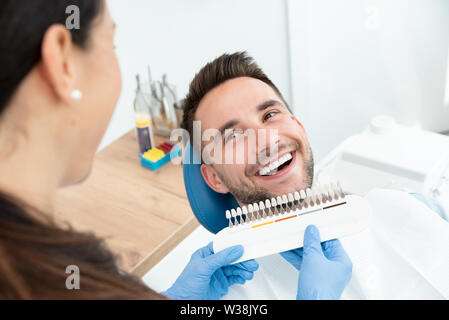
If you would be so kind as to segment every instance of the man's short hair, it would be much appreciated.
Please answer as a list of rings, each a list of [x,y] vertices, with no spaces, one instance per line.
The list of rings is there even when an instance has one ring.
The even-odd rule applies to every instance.
[[[260,80],[269,85],[279,96],[288,108],[289,107],[279,90],[257,64],[254,59],[245,52],[237,52],[232,54],[224,54],[206,65],[196,74],[190,85],[189,91],[183,102],[184,112],[183,119],[181,127],[189,132],[191,145],[193,145],[193,123],[197,109],[201,101],[210,91],[229,80],[241,77],[248,77]]]

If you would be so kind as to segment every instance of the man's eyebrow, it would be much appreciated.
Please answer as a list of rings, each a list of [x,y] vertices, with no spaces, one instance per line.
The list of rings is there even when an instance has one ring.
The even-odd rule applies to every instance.
[[[276,100],[269,100],[262,103],[257,106],[257,112],[259,112],[263,111],[268,108],[272,106],[275,106],[284,107],[284,106],[280,101]]]
[[[235,119],[234,119],[232,120],[231,120],[227,122],[222,126],[219,128],[219,132],[223,135],[225,131],[226,130],[235,126],[239,123],[239,121]]]

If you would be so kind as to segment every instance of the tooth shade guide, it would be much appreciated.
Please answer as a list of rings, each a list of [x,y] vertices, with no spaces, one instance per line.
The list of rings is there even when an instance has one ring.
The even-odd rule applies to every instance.
[[[295,213],[292,217],[305,215],[325,210],[346,204],[344,198],[344,194],[339,183],[334,183],[327,185],[316,186],[292,193],[286,194],[252,204],[234,209],[226,210],[226,217],[229,221],[229,227],[238,227],[244,225],[253,228],[255,224],[260,225],[263,220],[268,219],[268,222],[284,221],[283,216],[281,219],[277,218],[279,215],[284,216]]]
[[[270,209],[271,215],[275,215],[277,214],[276,210],[276,206],[277,206],[276,200],[275,198],[271,198]]]
[[[331,186],[335,188],[331,199],[329,193],[328,186],[311,187],[312,198],[316,205],[305,208],[302,204],[309,203],[310,199],[298,199],[293,196],[293,202],[288,198],[289,202],[287,206],[293,210],[289,213],[251,221],[246,218],[246,223],[223,229],[216,235],[213,241],[214,251],[216,252],[240,243],[245,249],[242,257],[233,263],[237,263],[289,250],[303,246],[303,235],[307,225],[314,224],[320,229],[321,241],[326,241],[351,235],[362,231],[371,225],[373,212],[369,202],[360,196],[354,195],[347,195],[344,199],[337,183]],[[275,201],[276,205],[271,205],[271,210],[275,210],[277,206],[282,204]],[[328,199],[325,204],[320,200],[327,197]],[[299,205],[301,209],[296,208],[295,204]],[[265,210],[269,209],[265,204]],[[244,210],[242,206],[242,214]]]
[[[278,203],[279,207],[280,205],[279,209],[280,215],[283,215],[285,212],[285,206],[284,202],[282,198],[280,198],[280,201]]]
[[[226,217],[229,221],[229,227],[233,227],[233,225],[231,217],[231,212],[232,211],[228,210],[226,212]]]
[[[308,205],[312,206],[316,205],[315,204],[313,200],[312,192],[310,188],[307,188],[306,191],[306,200],[308,204]]]
[[[280,197],[276,197],[276,199],[274,198],[271,199],[271,207],[272,207],[274,211],[274,215],[277,216],[280,212],[280,208],[281,204],[279,203],[281,200],[281,198]]]
[[[248,207],[248,216],[249,216],[251,221],[255,220],[254,211],[253,205],[251,204],[249,204]]]
[[[274,220],[274,221],[264,223],[253,226],[251,226],[251,228],[255,228],[267,225],[272,223],[279,222],[280,222],[294,218],[303,216],[309,214],[318,212],[323,211],[328,209],[346,204],[346,202],[342,202],[344,203],[338,203],[327,207],[314,209],[303,212],[287,217],[279,219]]]
[[[268,198],[265,202],[265,205],[267,212],[268,217],[271,217],[272,215],[271,206],[271,202]]]
[[[320,192],[321,191],[319,187],[315,187],[311,190],[313,190],[315,196],[316,204],[319,205],[321,204],[322,200]]]
[[[238,220],[239,218],[239,222],[241,225],[244,221],[243,222],[242,210],[240,206],[238,209],[237,207],[237,216],[239,217]]]
[[[297,207],[300,203],[300,197],[298,192],[295,192],[294,195],[294,206],[296,206]]]
[[[238,225],[236,217],[236,211],[235,209],[231,209],[231,215],[233,219],[234,217],[233,222],[234,220],[234,225]]]
[[[259,206],[261,215],[262,218],[266,218],[267,216],[265,211],[265,207],[264,202],[260,201],[262,202],[259,202]]]
[[[244,216],[244,222],[246,223],[250,222],[249,221],[248,211],[246,206],[243,206],[242,209],[242,216]]]
[[[295,215],[291,216],[275,220],[275,222],[279,222],[294,218],[298,217],[298,215]]]
[[[303,212],[299,214],[298,215],[298,216],[302,216],[313,213],[318,212],[324,210],[321,208],[317,209],[314,209]]]
[[[306,208],[308,207],[308,204],[306,200],[307,196],[306,198],[306,192],[303,190],[300,191],[301,202],[302,206]]]
[[[251,228],[255,228],[263,226],[274,223],[274,221],[270,221],[272,222],[268,222],[256,225],[251,227]]]
[[[298,212],[293,215],[285,217],[279,218],[274,217],[273,221],[261,222],[264,220],[260,218],[251,222],[248,228],[256,228],[268,225],[274,223],[283,222],[297,217],[301,218],[303,216],[314,213],[318,213],[329,209],[347,204],[346,200],[345,202],[341,202],[330,205],[323,208],[314,208],[298,210],[300,212]],[[233,227],[236,228],[237,226]]]
[[[253,205],[254,211],[254,215],[256,220],[260,219],[259,214],[259,208],[257,203],[254,203]]]
[[[331,191],[331,189],[330,185],[325,185],[325,191],[326,189],[325,194],[326,196],[328,201],[332,201],[333,199]]]
[[[292,210],[296,210],[297,208],[297,207],[295,203],[294,195],[293,194],[289,194],[289,196],[288,196],[291,209]]]
[[[329,184],[328,190],[329,196],[332,202],[333,199],[334,201],[334,194],[331,186]]]
[[[345,198],[345,195],[341,185],[339,181],[337,181],[337,186],[339,190],[342,200],[343,199]]]
[[[329,207],[324,207],[323,210],[329,209],[335,207],[340,206],[346,204],[346,202],[342,202],[344,203],[340,203],[328,206]]]
[[[288,210],[288,200],[286,195],[283,195],[282,198],[282,202],[283,214],[287,212]]]
[[[292,202],[293,204],[294,200],[293,194],[289,193],[288,196],[288,200],[291,204]]]

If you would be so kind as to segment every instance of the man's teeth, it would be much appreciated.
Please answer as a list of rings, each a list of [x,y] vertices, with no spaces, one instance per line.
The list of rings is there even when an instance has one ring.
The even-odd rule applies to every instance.
[[[289,152],[279,159],[268,165],[259,170],[259,174],[262,175],[272,175],[276,173],[278,168],[282,165],[288,161],[292,159],[292,156]]]

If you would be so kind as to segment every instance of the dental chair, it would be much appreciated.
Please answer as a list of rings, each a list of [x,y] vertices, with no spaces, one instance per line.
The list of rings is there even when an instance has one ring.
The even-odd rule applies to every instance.
[[[228,221],[225,216],[225,211],[230,208],[235,208],[239,206],[236,200],[230,193],[226,194],[220,194],[211,189],[204,180],[201,171],[201,163],[190,144],[187,144],[183,160],[183,171],[185,187],[189,202],[193,212],[199,222],[203,226],[209,231],[215,234],[228,226]]]

